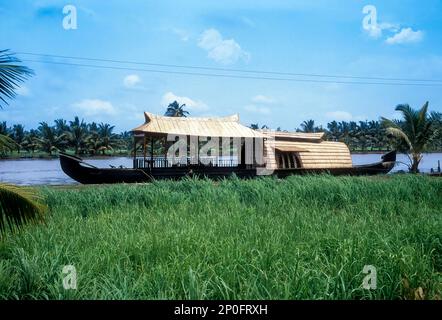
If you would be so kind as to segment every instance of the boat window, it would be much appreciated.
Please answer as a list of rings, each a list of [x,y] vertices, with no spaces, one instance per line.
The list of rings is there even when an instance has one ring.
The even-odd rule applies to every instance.
[[[288,169],[295,168],[300,168],[301,166],[300,160],[296,152],[277,152],[276,155],[276,160],[278,168]]]

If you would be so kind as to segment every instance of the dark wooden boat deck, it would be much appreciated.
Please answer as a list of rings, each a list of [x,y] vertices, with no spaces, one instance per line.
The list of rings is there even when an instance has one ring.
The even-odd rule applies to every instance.
[[[340,168],[323,168],[312,169],[298,168],[267,170],[263,168],[247,166],[214,166],[196,165],[164,167],[140,168],[131,169],[121,168],[98,168],[83,161],[81,158],[63,153],[60,153],[60,163],[63,171],[73,179],[81,183],[86,184],[121,183],[137,183],[150,182],[155,180],[168,179],[174,180],[189,177],[205,177],[213,179],[219,179],[235,175],[240,178],[253,178],[258,176],[269,175],[276,176],[279,178],[284,178],[291,175],[301,175],[327,173],[333,175],[365,175],[386,174],[394,167],[396,159],[396,152],[393,151],[382,156],[382,161],[372,164]]]

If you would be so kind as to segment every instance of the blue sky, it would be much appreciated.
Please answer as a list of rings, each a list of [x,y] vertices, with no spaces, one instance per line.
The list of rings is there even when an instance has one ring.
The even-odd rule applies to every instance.
[[[166,64],[297,73],[442,80],[442,2],[437,0],[414,1],[410,0],[394,1],[247,1],[109,1],[89,0],[53,1],[49,0],[19,1],[0,0],[0,45],[13,51]],[[408,103],[418,108],[428,99],[431,110],[442,111],[442,86],[397,86],[301,82],[208,77],[127,70],[102,69],[25,61],[37,74],[20,89],[18,98],[0,112],[0,120],[10,123],[22,123],[29,129],[37,126],[40,121],[52,121],[58,118],[72,119],[76,114],[87,121],[108,122],[116,125],[117,131],[131,129],[143,122],[143,111],[163,114],[168,102],[175,99],[187,105],[192,116],[223,116],[238,112],[243,124],[257,123],[293,131],[303,120],[314,119],[319,125],[334,120],[368,120],[395,116],[394,107],[400,103]],[[63,29],[63,6],[73,4],[77,10],[77,30]],[[377,24],[363,29],[363,7],[372,4],[377,11]],[[122,64],[111,64],[120,67],[196,72],[207,71]],[[20,55],[23,60],[62,62],[67,60]],[[68,63],[100,64],[104,62],[70,61]],[[270,77],[283,77],[275,75],[263,75]]]

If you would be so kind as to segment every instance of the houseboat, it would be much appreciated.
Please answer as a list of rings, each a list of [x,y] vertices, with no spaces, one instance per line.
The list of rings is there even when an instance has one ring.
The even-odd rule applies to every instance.
[[[220,178],[235,175],[240,178],[250,178],[266,175],[271,175],[282,178],[295,174],[310,174],[327,173],[333,175],[370,175],[387,173],[394,167],[396,159],[395,150],[384,155],[378,163],[354,166],[348,146],[341,142],[326,141],[323,133],[284,132],[267,130],[254,130],[240,124],[238,115],[216,118],[168,117],[145,112],[145,122],[132,130],[134,138],[132,168],[98,168],[85,162],[81,158],[63,153],[59,154],[62,170],[69,176],[82,184],[121,183],[139,183],[153,181],[159,179],[178,179],[186,177],[197,177]]]

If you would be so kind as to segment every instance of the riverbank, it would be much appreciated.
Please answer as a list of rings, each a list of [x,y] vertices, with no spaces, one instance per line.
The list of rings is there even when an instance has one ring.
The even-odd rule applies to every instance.
[[[50,208],[45,224],[28,226],[18,234],[8,236],[0,245],[0,297],[28,299],[341,299],[440,299],[442,290],[442,203],[438,200],[442,191],[442,179],[405,175],[385,178],[311,176],[307,177],[291,177],[285,180],[266,178],[246,181],[231,179],[215,183],[207,180],[164,181],[150,184],[99,186],[72,189],[46,187],[38,188]],[[65,264],[75,266],[78,278],[78,290],[64,290],[62,284],[62,268]],[[362,289],[365,265],[373,265],[377,271],[377,288],[373,290]]]

